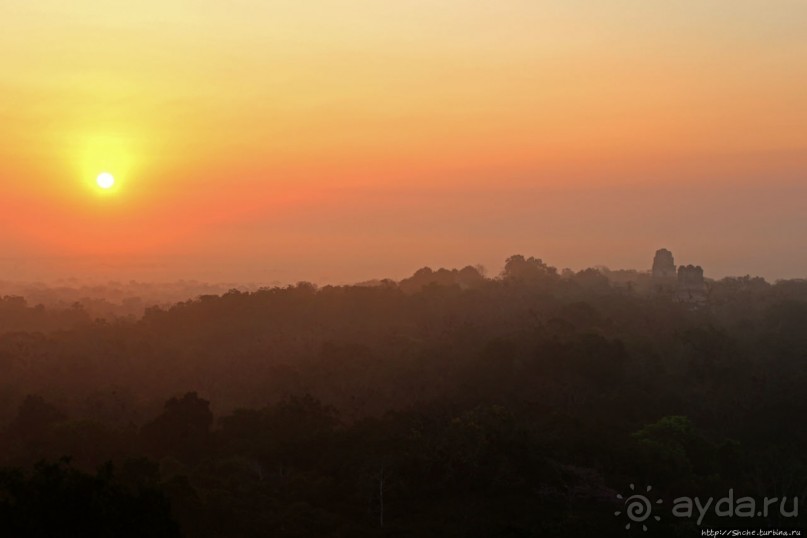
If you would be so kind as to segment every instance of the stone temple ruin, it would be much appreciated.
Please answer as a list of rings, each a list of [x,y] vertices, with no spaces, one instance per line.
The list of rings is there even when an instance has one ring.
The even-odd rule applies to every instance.
[[[659,249],[655,254],[652,270],[652,279],[654,291],[662,293],[673,293],[676,289],[677,277],[676,268],[673,255],[668,249]]]
[[[676,294],[676,298],[680,301],[694,303],[706,303],[707,299],[707,291],[703,274],[703,269],[699,266],[688,265],[678,267],[678,278]]]
[[[708,299],[707,289],[704,278],[702,267],[691,265],[676,267],[672,253],[666,249],[659,249],[655,254],[651,275],[652,284],[654,292],[671,296],[679,301],[699,305],[705,304]]]

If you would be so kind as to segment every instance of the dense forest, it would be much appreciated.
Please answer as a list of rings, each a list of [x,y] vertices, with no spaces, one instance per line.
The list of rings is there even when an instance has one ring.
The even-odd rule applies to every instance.
[[[647,486],[668,504],[677,496],[708,496],[797,497],[800,506],[807,492],[807,280],[769,282],[753,276],[707,281],[707,301],[693,304],[654,287],[649,272],[595,269],[561,272],[538,259],[512,256],[499,276],[487,277],[480,268],[421,270],[401,282],[384,280],[352,286],[299,285],[205,295],[169,307],[151,306],[141,315],[96,317],[80,304],[67,308],[44,307],[17,296],[0,299],[0,536],[371,537],[478,537],[621,536],[643,531],[626,527],[620,495]],[[668,516],[646,522],[652,536],[700,536],[700,528],[801,529],[803,515],[722,519],[711,512],[702,521]]]

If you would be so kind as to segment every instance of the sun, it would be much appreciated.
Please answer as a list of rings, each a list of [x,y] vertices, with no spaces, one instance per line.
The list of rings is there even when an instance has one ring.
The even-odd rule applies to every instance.
[[[96,180],[97,185],[101,188],[106,190],[112,188],[115,183],[115,179],[110,173],[104,172],[99,174]]]

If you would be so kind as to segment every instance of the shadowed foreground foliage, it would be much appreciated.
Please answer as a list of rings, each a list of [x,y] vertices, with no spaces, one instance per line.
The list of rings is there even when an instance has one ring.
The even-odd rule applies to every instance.
[[[3,536],[20,537],[145,537],[180,537],[179,528],[171,514],[168,500],[162,491],[145,481],[147,477],[138,475],[134,483],[126,484],[116,476],[112,465],[106,465],[94,475],[77,470],[64,461],[51,464],[40,462],[30,471],[12,470],[0,470],[0,526]]]

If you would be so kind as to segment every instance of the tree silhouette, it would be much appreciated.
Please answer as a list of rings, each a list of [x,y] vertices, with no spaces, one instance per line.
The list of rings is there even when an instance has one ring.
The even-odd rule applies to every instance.
[[[181,398],[172,398],[166,402],[163,413],[154,420],[142,428],[141,433],[149,448],[158,455],[170,455],[183,460],[193,461],[206,450],[210,439],[210,430],[213,420],[213,415],[210,409],[210,402],[200,398],[196,392],[188,392]]]
[[[57,463],[38,463],[29,474],[18,469],[0,470],[0,532],[3,536],[41,538],[57,536],[71,538],[144,537],[180,537],[178,526],[172,517],[168,501],[160,490],[142,483],[128,488],[117,480],[112,465],[107,465],[95,475],[86,474],[76,470],[65,460]]]

